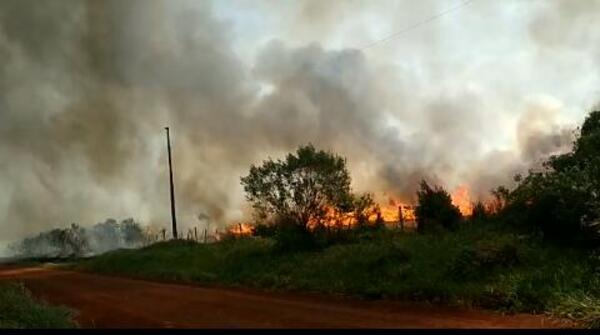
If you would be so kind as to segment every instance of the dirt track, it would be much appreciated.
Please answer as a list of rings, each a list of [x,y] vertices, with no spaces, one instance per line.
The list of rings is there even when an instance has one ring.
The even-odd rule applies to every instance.
[[[558,327],[560,323],[539,316],[525,315],[504,316],[488,312],[415,306],[386,301],[368,302],[329,297],[307,295],[271,293],[249,290],[206,288],[196,286],[160,283],[38,267],[18,267],[0,266],[0,280],[17,280],[24,283],[36,296],[54,304],[66,305],[78,311],[77,320],[82,327],[113,328],[130,327],[140,328],[157,327],[190,328],[409,328],[524,328]]]

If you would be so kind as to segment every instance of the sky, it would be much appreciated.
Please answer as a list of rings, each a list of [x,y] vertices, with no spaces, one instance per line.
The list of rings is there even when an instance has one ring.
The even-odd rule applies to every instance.
[[[249,210],[238,179],[267,157],[277,158],[306,142],[346,156],[356,192],[373,192],[381,202],[390,197],[410,202],[421,177],[452,190],[467,185],[474,199],[488,195],[491,188],[501,184],[510,185],[513,175],[538,165],[548,155],[570,149],[575,128],[600,100],[600,0],[413,1],[399,0],[314,0],[124,1],[0,0],[0,194],[0,240],[12,240],[75,222],[85,226],[111,218],[133,217],[145,224],[169,227],[169,208],[164,126],[171,126],[178,212],[183,231],[195,225],[217,227],[248,218]]]

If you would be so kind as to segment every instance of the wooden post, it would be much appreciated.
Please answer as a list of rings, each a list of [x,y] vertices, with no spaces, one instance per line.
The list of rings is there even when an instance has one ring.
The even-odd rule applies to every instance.
[[[205,228],[204,231],[204,243],[207,243],[207,228]]]
[[[194,239],[197,243],[198,241],[197,227],[194,227]]]
[[[400,230],[404,231],[404,218],[402,210],[402,205],[398,206],[398,216],[400,228]]]

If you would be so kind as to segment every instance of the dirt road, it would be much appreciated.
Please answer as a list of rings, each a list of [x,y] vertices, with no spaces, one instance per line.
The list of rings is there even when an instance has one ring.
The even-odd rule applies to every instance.
[[[132,327],[138,328],[157,327],[190,328],[406,328],[520,328],[559,327],[560,323],[539,316],[525,315],[504,316],[493,313],[479,311],[448,309],[409,305],[387,301],[361,301],[330,297],[294,294],[268,293],[250,290],[224,289],[162,283],[106,276],[41,267],[20,267],[0,266],[0,280],[15,280],[23,283],[38,297],[51,303],[69,306],[78,312],[76,320],[83,327],[111,328]]]

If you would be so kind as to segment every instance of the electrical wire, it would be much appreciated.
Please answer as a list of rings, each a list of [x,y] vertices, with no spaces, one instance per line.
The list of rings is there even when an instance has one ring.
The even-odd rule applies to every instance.
[[[474,0],[466,0],[455,6],[443,11],[438,13],[401,30],[387,36],[383,38],[370,43],[363,47],[358,50],[365,50],[398,37],[402,35],[423,25],[433,21],[441,17],[459,9],[466,6]]]

